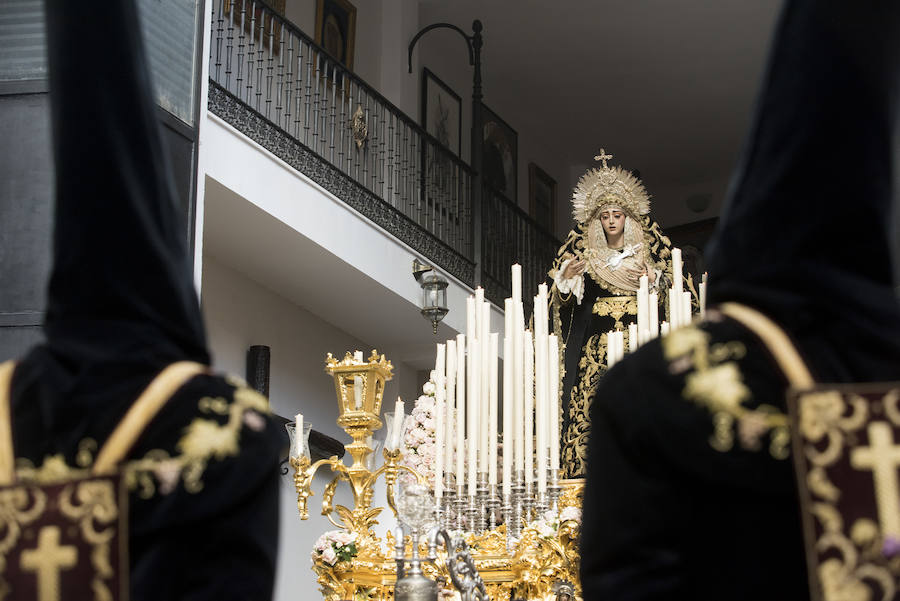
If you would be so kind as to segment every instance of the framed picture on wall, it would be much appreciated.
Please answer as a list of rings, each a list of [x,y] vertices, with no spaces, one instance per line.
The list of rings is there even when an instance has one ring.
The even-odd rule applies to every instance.
[[[482,104],[482,139],[483,173],[484,183],[514,203],[517,203],[517,133],[510,126],[487,107]]]
[[[461,98],[432,72],[425,67],[422,88],[422,125],[426,132],[435,138],[438,142],[459,157],[461,150]]]
[[[353,67],[355,47],[356,7],[347,0],[317,0],[316,11],[315,42],[325,50],[332,58],[345,67],[348,71],[352,71]]]
[[[556,216],[557,188],[556,181],[533,162],[529,164],[529,213],[533,219],[546,228],[550,233],[555,234],[556,226]]]

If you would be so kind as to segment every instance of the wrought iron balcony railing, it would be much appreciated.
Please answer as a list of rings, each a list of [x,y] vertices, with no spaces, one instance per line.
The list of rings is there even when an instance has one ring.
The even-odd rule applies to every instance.
[[[368,84],[335,60],[295,26],[264,3],[253,0],[217,0],[213,3],[209,103],[210,110],[466,284],[484,283],[487,297],[500,304],[509,293],[509,265],[522,262],[525,286],[542,281],[559,244],[507,198],[485,191],[482,210],[473,205],[473,170]],[[482,220],[482,257],[474,257],[474,218],[480,213]],[[481,273],[474,272],[480,262]]]

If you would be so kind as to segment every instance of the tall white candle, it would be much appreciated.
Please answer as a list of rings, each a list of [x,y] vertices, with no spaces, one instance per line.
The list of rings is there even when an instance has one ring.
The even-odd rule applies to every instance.
[[[471,372],[480,371],[480,345],[476,342],[469,345],[469,368],[470,368],[467,415],[467,439],[468,493],[471,497],[476,494],[477,484],[477,466],[479,434],[478,423],[480,416],[478,393],[477,389],[480,384],[480,378],[475,378]]]
[[[658,295],[655,291],[649,294],[649,329],[651,338],[655,338],[659,336],[658,313],[659,308],[658,299]]]
[[[535,337],[534,341],[535,367],[534,375],[535,385],[535,466],[539,493],[546,493],[546,468],[547,450],[546,429],[547,419],[545,413],[547,402],[547,379],[548,375],[547,362],[547,346],[546,323],[544,319],[544,299],[540,293],[534,297],[534,315]],[[546,291],[546,285],[542,284],[544,294]]]
[[[691,308],[691,295],[690,291],[683,291],[682,294],[682,301],[681,306],[683,314],[682,313],[681,325],[689,325],[692,319]]]
[[[436,499],[441,499],[443,492],[444,456],[443,449],[445,445],[444,438],[445,392],[445,377],[439,373],[437,376],[435,402],[435,446],[434,469],[434,495]]]
[[[502,471],[502,493],[505,499],[511,494],[511,490],[514,437],[513,416],[513,369],[512,360],[513,350],[512,346],[511,330],[507,330],[507,335],[504,340],[503,385],[503,406],[502,410],[503,420],[503,448]],[[511,304],[511,299],[506,300],[507,309]]]
[[[303,437],[304,419],[303,414],[299,413],[295,415],[295,434],[290,454],[293,457],[300,457],[303,453]]]
[[[466,335],[459,334],[456,341],[457,353],[456,370],[457,368],[456,404],[456,484],[458,489],[463,486],[465,475],[465,461],[466,403],[466,351]]]
[[[534,457],[534,354],[532,334],[531,330],[525,330],[523,342],[524,350],[524,462],[525,483],[533,483],[534,469],[533,463]]]
[[[607,332],[607,370],[613,367],[616,361],[617,353],[615,349],[616,341],[615,331],[611,330]]]
[[[706,310],[707,279],[708,274],[704,271],[699,287],[699,296],[700,314],[701,318],[705,318]]]
[[[524,349],[524,313],[521,301],[514,301],[513,352],[513,421],[515,432],[513,441],[514,449],[514,470],[521,471],[525,470],[524,455],[524,398],[525,394]]]
[[[637,342],[638,346],[646,341],[641,338],[642,331],[650,329],[649,322],[649,277],[645,275],[640,277],[637,299],[637,326],[639,334]]]
[[[489,387],[489,410],[488,429],[489,433],[488,448],[488,484],[497,486],[497,466],[498,432],[498,355],[499,333],[490,333],[490,353]]]
[[[482,337],[479,341],[481,345],[480,354],[482,359],[480,397],[479,395],[481,415],[479,421],[480,473],[486,473],[489,466],[490,447],[496,444],[496,440],[491,441],[489,430],[490,408],[490,383],[491,365],[490,342],[490,314],[491,306],[489,302],[483,302],[481,307],[483,332]]]
[[[445,448],[440,450],[445,453],[445,458],[444,462],[445,468],[449,473],[453,473],[454,461],[454,456],[453,452],[455,439],[455,431],[454,426],[455,422],[456,378],[456,368],[457,356],[456,341],[452,339],[447,341],[447,367],[445,405],[446,406],[445,419]]]
[[[436,499],[441,499],[443,491],[443,483],[445,434],[444,422],[445,410],[446,386],[445,380],[446,364],[445,354],[447,345],[440,343],[436,344],[435,380],[435,442],[434,475],[434,494]]]
[[[476,305],[474,296],[471,296],[466,298],[466,331],[467,341],[473,340],[476,336],[477,321],[476,314]]]
[[[660,328],[661,332],[661,336],[667,336],[670,330],[670,326],[668,322],[664,321],[661,324]]]
[[[560,463],[559,459],[560,443],[560,394],[559,390],[560,376],[560,362],[558,338],[554,333],[548,336],[550,371],[550,405],[549,425],[550,439],[550,469],[559,471]]]
[[[672,291],[670,294],[670,323],[672,330],[685,325],[682,323],[683,311],[682,307],[683,297],[683,271],[682,254],[680,248],[672,248],[672,258],[673,280]]]
[[[511,274],[512,286],[511,295],[514,303],[521,302],[522,298],[522,281],[521,264],[513,264],[511,267]]]

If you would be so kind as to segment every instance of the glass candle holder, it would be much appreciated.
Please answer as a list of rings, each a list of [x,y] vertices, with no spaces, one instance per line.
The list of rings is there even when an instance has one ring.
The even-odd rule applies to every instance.
[[[295,458],[305,457],[310,460],[309,442],[309,438],[312,427],[311,423],[307,422],[303,422],[302,431],[298,436],[297,430],[295,422],[289,422],[284,424],[290,439],[290,457]]]

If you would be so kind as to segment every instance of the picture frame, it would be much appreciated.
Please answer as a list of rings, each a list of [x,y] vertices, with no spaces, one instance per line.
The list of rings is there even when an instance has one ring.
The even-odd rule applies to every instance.
[[[315,41],[330,57],[348,70],[352,72],[353,68],[355,48],[356,18],[356,7],[347,0],[317,0],[316,9]]]
[[[268,50],[271,41],[272,55],[277,57],[280,53],[281,37],[281,26],[274,23],[274,20],[271,15],[266,15],[263,27],[263,47]],[[260,34],[258,25],[252,33],[251,28],[254,23],[258,24],[263,17],[263,10],[261,6],[256,6],[255,15],[251,18],[247,6],[250,6],[249,0],[238,0],[233,0],[236,10],[235,18],[240,18],[241,8],[247,9],[248,13],[244,18],[244,34],[256,36]],[[286,6],[286,0],[268,0],[268,4],[279,16],[284,17]],[[224,0],[224,16],[228,19],[232,7],[231,0]]]
[[[486,185],[512,202],[517,204],[517,167],[518,161],[517,132],[495,113],[482,103],[482,166],[483,180]]]
[[[457,156],[461,155],[462,125],[462,104],[460,96],[454,92],[451,88],[426,67],[423,72],[422,89],[422,103],[421,116],[423,129],[440,143]]]
[[[543,225],[551,234],[555,234],[556,228],[557,198],[557,184],[555,180],[535,163],[531,162],[529,166],[529,214],[539,225]]]

